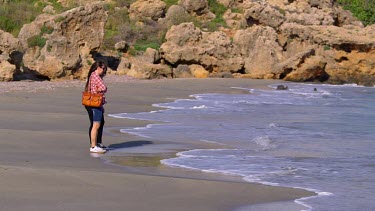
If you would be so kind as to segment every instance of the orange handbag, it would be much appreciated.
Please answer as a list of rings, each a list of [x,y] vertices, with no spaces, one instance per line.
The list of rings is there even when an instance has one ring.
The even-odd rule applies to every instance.
[[[92,107],[100,107],[102,106],[103,98],[103,94],[101,93],[94,94],[90,92],[85,92],[87,91],[83,92],[82,93],[82,105]]]
[[[92,107],[101,107],[103,104],[103,93],[95,93],[97,94],[92,93],[89,91],[85,91],[83,92],[82,93],[82,105]],[[90,90],[91,88],[91,83],[90,85],[91,80],[90,79],[89,84]]]

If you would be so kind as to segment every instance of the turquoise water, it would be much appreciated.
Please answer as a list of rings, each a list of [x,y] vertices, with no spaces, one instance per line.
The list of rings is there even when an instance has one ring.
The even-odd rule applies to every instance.
[[[216,172],[224,174],[239,175],[249,182],[257,182],[272,185],[303,188],[317,192],[320,196],[297,200],[296,203],[302,204],[309,210],[375,210],[375,184],[375,88],[350,85],[337,86],[288,83],[289,90],[275,90],[276,85],[272,85],[270,90],[249,89],[243,86],[235,88],[248,90],[250,94],[201,94],[193,95],[194,99],[181,99],[173,102],[154,105],[169,109],[143,113],[110,115],[115,117],[154,120],[166,122],[165,124],[150,125],[144,128],[125,129],[121,132],[132,133],[161,140],[178,141],[188,140],[215,143],[226,147],[228,149],[196,149],[179,153],[177,158],[162,160],[162,163],[169,166],[194,169],[206,172]]]

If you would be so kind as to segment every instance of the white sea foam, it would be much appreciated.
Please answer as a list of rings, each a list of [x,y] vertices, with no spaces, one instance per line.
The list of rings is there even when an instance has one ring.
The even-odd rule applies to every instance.
[[[279,126],[275,123],[271,123],[267,126],[270,128],[277,128]]]
[[[143,133],[137,132],[129,131],[126,129],[121,129],[120,132],[129,134],[134,135],[141,137],[147,138],[151,138],[151,137],[141,134]]]
[[[208,143],[216,144],[224,146],[228,146],[228,145],[214,141],[204,140],[205,139],[200,139],[200,141]]]
[[[313,209],[313,207],[303,201],[306,201],[310,199],[321,197],[332,196],[335,194],[327,192],[323,192],[313,189],[309,188],[293,187],[294,188],[301,189],[305,189],[305,190],[313,192],[317,194],[316,196],[305,197],[297,199],[294,202],[307,208],[308,209],[302,211],[312,211]]]
[[[255,92],[253,91],[255,90],[250,88],[236,87],[230,87],[233,89],[246,90],[250,92],[251,93]]]
[[[210,108],[204,105],[199,105],[201,106],[195,106],[190,109],[205,109]]]
[[[273,149],[277,146],[276,145],[271,143],[274,142],[269,138],[271,137],[265,136],[259,136],[261,137],[257,137],[252,140],[254,142],[258,145],[261,146],[262,151],[263,150],[268,150]]]

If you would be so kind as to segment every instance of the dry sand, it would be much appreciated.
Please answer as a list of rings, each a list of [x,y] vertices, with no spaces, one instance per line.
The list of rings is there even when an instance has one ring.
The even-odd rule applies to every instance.
[[[0,115],[2,120],[0,124],[0,210],[29,210],[47,211],[54,210],[138,210],[157,210],[166,211],[193,210],[197,211],[216,210],[232,210],[240,206],[290,200],[313,195],[313,193],[297,189],[268,186],[237,181],[237,180],[216,175],[205,175],[175,168],[157,167],[142,168],[142,174],[114,165],[107,164],[101,159],[90,156],[88,134],[88,117],[80,101],[83,82],[22,82],[0,83]],[[230,88],[238,86],[261,87],[277,81],[238,79],[198,79],[138,81],[125,79],[121,80],[113,76],[106,79],[109,90],[107,97],[109,102],[106,106],[106,113],[137,112],[155,110],[151,103],[165,102],[180,98],[187,98],[190,94],[220,92],[241,92]],[[106,145],[129,147],[140,145],[146,141],[140,138],[115,132],[120,128],[125,127],[145,126],[148,122],[138,120],[118,119],[106,117],[106,130],[103,138]],[[186,148],[193,147],[187,143]],[[154,145],[163,144],[158,141]],[[136,148],[142,151],[142,147]]]

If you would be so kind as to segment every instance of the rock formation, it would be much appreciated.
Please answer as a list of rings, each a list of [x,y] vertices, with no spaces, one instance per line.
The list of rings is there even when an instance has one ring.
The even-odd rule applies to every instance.
[[[224,16],[228,26],[234,29],[235,33],[230,34],[223,32],[203,32],[192,24],[184,23],[178,26],[174,26],[168,31],[165,42],[160,49],[162,58],[172,66],[191,65],[200,65],[210,72],[207,76],[213,76],[219,73],[231,73],[237,77],[264,78],[282,79],[292,81],[327,81],[331,83],[355,83],[369,85],[374,85],[375,81],[374,48],[375,38],[374,26],[365,27],[348,12],[337,6],[334,0],[286,1],[269,0],[265,1],[252,1],[222,0],[221,3],[229,7],[233,6],[241,9],[243,13],[233,12],[229,9]],[[189,74],[181,74],[189,77]],[[189,8],[185,5],[185,9]]]
[[[39,16],[31,23],[23,26],[18,37],[22,47],[25,52],[23,58],[23,63],[25,72],[33,72],[42,77],[53,79],[76,76],[74,77],[81,77],[80,69],[92,61],[90,53],[99,50],[103,40],[104,34],[104,27],[107,17],[107,13],[102,3],[99,2],[76,8],[57,15],[43,14]],[[32,40],[42,40],[42,44],[34,44]]]
[[[161,57],[167,62],[174,65],[183,64],[195,64],[200,65],[210,72],[230,72],[234,73],[238,72],[243,68],[244,62],[238,51],[230,39],[224,32],[203,32],[191,23],[184,23],[177,26],[173,26],[166,35],[166,42],[161,46],[160,51]]]
[[[0,46],[0,81],[12,81],[15,73],[16,73],[16,65],[14,64],[15,60],[13,57],[19,49],[19,40],[15,38],[12,34],[0,30],[0,41],[1,39]]]

